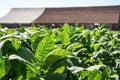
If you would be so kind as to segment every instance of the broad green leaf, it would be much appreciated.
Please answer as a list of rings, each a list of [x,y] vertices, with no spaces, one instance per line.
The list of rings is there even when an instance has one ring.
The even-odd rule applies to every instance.
[[[62,59],[58,61],[54,64],[56,65],[51,66],[48,70],[48,72],[46,76],[50,76],[52,74],[57,73],[62,74],[66,72],[67,68],[67,66],[64,59]]]
[[[63,31],[61,34],[61,40],[62,44],[66,45],[65,46],[69,44],[70,44],[70,40],[69,35],[66,31]]]
[[[37,47],[39,42],[42,40],[45,35],[41,35],[41,34],[42,33],[38,32],[34,34],[30,37],[30,38],[32,45],[31,45],[34,51],[35,51]]]
[[[67,68],[67,66],[64,58],[60,60],[55,63],[55,65],[53,65],[50,67],[47,75],[50,75],[52,73],[61,73],[61,74],[65,72]]]
[[[5,61],[2,57],[2,53],[0,49],[0,80],[5,74]]]
[[[9,55],[9,51],[11,47],[12,49],[12,42],[10,40],[6,40],[1,47],[2,55],[3,56]],[[14,51],[13,50],[13,52],[14,52]]]
[[[56,46],[55,44],[55,49],[62,49],[64,45],[62,44],[57,44]]]
[[[85,78],[86,78],[90,75],[91,71],[87,71],[83,70],[84,71],[80,71],[80,75],[81,79],[85,80]]]
[[[18,77],[17,80],[23,80],[24,79],[22,75]]]
[[[38,70],[37,69],[33,64],[19,56],[14,54],[10,55],[9,58],[10,62],[11,60],[15,61],[13,60],[17,60],[21,62],[26,64],[31,71],[37,74],[39,74]]]
[[[36,59],[33,53],[26,47],[22,47],[20,52],[18,54],[20,57],[32,63],[36,62]]]
[[[94,44],[94,50],[96,51],[101,47],[102,43],[96,43],[98,44]]]
[[[31,36],[30,37],[31,43],[34,43],[37,38],[41,35],[40,32],[37,32],[35,33]]]
[[[115,46],[116,44],[116,40],[114,39],[112,39],[112,46]]]
[[[27,69],[26,80],[39,80],[38,74],[39,75],[41,74],[35,70],[37,69],[33,69],[35,68],[27,64],[28,69],[27,67]]]
[[[20,42],[18,38],[13,38],[12,40],[12,44],[16,51],[19,51],[21,48],[21,40]]]
[[[64,66],[60,66],[60,67],[56,69],[54,73],[58,73],[56,72],[60,73],[63,73],[65,71],[66,67]]]
[[[98,30],[96,31],[95,32],[95,36],[100,36],[100,31]]]
[[[92,74],[89,75],[88,80],[102,80],[102,74],[99,73],[98,70],[94,70],[93,69]]]
[[[78,49],[84,46],[82,45],[84,44],[78,43],[74,43],[70,45],[66,48],[69,50],[73,52]]]
[[[65,32],[70,33],[70,25],[68,24],[64,24],[62,28]]]
[[[24,78],[25,80],[26,76],[26,73],[27,69],[25,64],[23,64],[25,63],[16,59],[12,59],[10,60],[9,58],[8,62],[9,61],[11,65],[11,69],[9,70],[8,75],[11,71],[11,74],[10,78],[14,78],[22,75]],[[18,76],[18,74],[19,74],[19,75]]]
[[[59,60],[65,57],[66,57],[71,54],[69,51],[62,49],[58,49],[56,50],[55,50],[51,52],[47,55],[47,57],[45,61],[47,66],[52,66],[53,65]]]
[[[15,32],[14,29],[7,29],[6,32],[7,30],[7,34],[11,34]]]
[[[91,80],[102,80],[103,78],[102,74],[100,73],[96,73],[98,74],[94,77],[95,78]]]
[[[82,80],[102,80],[103,76],[102,73],[101,73],[97,70],[95,69],[91,71],[82,71],[80,72],[80,76]]]
[[[50,33],[42,39],[38,44],[35,54],[35,56],[38,60],[40,63],[40,65],[43,65],[46,57],[50,51],[51,52],[54,48],[54,34],[52,33]]]

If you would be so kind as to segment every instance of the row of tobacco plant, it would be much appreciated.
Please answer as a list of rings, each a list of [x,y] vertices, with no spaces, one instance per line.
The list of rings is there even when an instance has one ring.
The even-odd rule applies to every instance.
[[[112,32],[108,29],[104,28],[104,25],[100,25],[99,27],[92,30],[86,29],[83,27],[76,24],[75,26],[71,26],[67,24],[65,24],[59,28],[54,28],[54,29],[43,26],[37,27],[33,26],[29,28],[26,29],[23,27],[16,29],[1,28],[0,31],[0,80],[120,80],[120,34],[119,32],[115,33]]]

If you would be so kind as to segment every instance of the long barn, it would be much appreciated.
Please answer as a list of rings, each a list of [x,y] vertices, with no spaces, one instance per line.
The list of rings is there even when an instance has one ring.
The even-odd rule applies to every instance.
[[[11,24],[11,26],[17,24],[15,25],[21,24],[28,25],[32,23],[39,24],[53,25],[54,23],[54,26],[57,26],[61,24],[68,23],[72,25],[73,24],[77,23],[81,25],[84,25],[89,27],[94,25],[97,24],[105,24],[110,27],[116,29],[118,29],[120,25],[120,6],[99,6],[95,7],[77,7],[61,8],[13,8],[8,14],[1,18],[0,19],[0,23],[6,26],[10,26]]]

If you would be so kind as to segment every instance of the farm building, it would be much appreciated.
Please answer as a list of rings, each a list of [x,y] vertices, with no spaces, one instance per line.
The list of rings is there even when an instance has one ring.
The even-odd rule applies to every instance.
[[[118,29],[120,24],[120,6],[100,6],[96,7],[77,7],[61,8],[44,8],[46,9],[42,8],[13,8],[8,14],[1,18],[0,19],[0,23],[6,26],[8,26],[18,24],[16,25],[21,24],[27,25],[32,23],[39,24],[53,25],[54,23],[54,26],[57,26],[61,24],[68,23],[72,25],[72,24],[77,23],[81,25],[86,25],[84,26],[90,27],[94,25],[103,24],[105,24],[111,28],[116,29]]]

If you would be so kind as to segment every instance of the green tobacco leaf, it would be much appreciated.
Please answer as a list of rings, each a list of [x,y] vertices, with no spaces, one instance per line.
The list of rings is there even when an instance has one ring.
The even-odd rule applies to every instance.
[[[91,71],[86,71],[84,70],[80,72],[80,77],[84,80],[86,79],[84,78],[86,78],[90,75]]]
[[[102,74],[99,73],[98,70],[94,70],[93,69],[92,74],[89,75],[88,80],[102,80]]]
[[[34,43],[38,36],[39,37],[40,36],[40,32],[37,32],[35,33],[30,37],[31,43]]]
[[[95,33],[96,36],[100,36],[100,31],[98,29]]]
[[[7,29],[6,32],[7,30],[7,34],[11,34],[15,32],[14,29]]]
[[[79,43],[74,43],[70,45],[66,48],[69,50],[73,52],[77,49],[81,48],[82,46],[83,48],[83,44]]]
[[[36,62],[36,59],[34,55],[28,48],[24,47],[22,47],[21,50],[18,55],[24,59],[32,63],[32,62]]]
[[[61,49],[56,49],[58,50],[55,50],[49,53],[45,61],[47,66],[52,66],[53,65],[59,60],[71,54],[69,51]]]
[[[33,34],[30,39],[32,44],[33,45],[31,45],[34,51],[35,51],[37,47],[39,42],[42,40],[45,35],[41,35],[41,34],[42,33],[38,32],[34,34]]]
[[[103,77],[102,72],[101,74],[98,70],[94,69],[95,70],[89,71],[84,70],[80,72],[80,76],[82,80],[102,80]]]
[[[12,48],[12,42],[10,40],[6,40],[2,45],[1,48],[2,54],[1,52],[2,56],[10,55],[9,54],[9,49]]]
[[[5,74],[5,61],[2,57],[2,52],[0,50],[0,80]]]
[[[36,76],[40,74],[38,71],[37,72],[35,68],[27,64],[27,68],[28,66],[27,71],[26,80],[39,80],[39,77]]]
[[[65,71],[66,67],[62,65],[60,66],[58,66],[60,67],[56,69],[54,73],[58,73],[56,72],[60,73],[63,73]]]
[[[61,74],[65,73],[65,72],[67,68],[66,64],[64,59],[59,60],[57,63],[54,63],[56,64],[50,67],[46,76],[47,77],[51,75],[52,74],[57,73]]]
[[[101,47],[102,43],[96,43],[98,44],[94,44],[94,50],[96,51]]]
[[[29,69],[31,69],[34,73],[39,74],[38,70],[36,68],[33,64],[19,56],[14,54],[10,55],[9,58],[10,62],[12,59],[13,61],[17,60],[21,62],[26,64],[27,65]]]
[[[40,63],[40,65],[43,65],[46,57],[50,51],[52,51],[54,48],[54,34],[52,33],[50,33],[42,39],[38,44],[35,55],[36,59],[37,58]]]
[[[16,49],[14,50],[19,51],[21,48],[21,43],[18,38],[13,38],[12,41],[12,46]]]
[[[64,24],[62,28],[65,32],[70,33],[70,28],[69,24]]]
[[[69,35],[66,31],[63,31],[61,34],[61,40],[62,44],[66,45],[70,44],[70,40]]]

